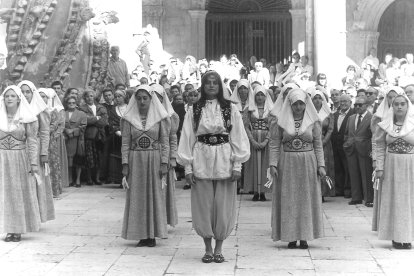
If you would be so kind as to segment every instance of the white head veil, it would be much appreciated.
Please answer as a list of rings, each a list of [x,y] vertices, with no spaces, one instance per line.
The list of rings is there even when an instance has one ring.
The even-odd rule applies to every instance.
[[[397,138],[402,137],[408,134],[412,131],[414,130],[414,108],[412,104],[408,98],[405,94],[400,94],[396,97],[395,97],[393,101],[398,97],[403,97],[406,101],[408,105],[407,113],[405,118],[404,121],[403,125],[399,131],[400,132],[395,132],[394,129],[394,111],[392,107],[389,108],[386,114],[382,119],[382,121],[377,125],[385,131],[391,136]]]
[[[390,92],[394,92],[398,94],[396,95],[403,95],[405,94],[404,90],[400,87],[396,86],[390,86],[386,91],[385,97],[384,98],[380,105],[378,107],[375,113],[375,116],[382,119],[386,116],[390,108],[391,104],[391,103],[388,102],[388,97],[387,97]]]
[[[280,127],[284,129],[285,132],[292,136],[296,135],[295,130],[295,124],[292,110],[291,105],[298,101],[304,102],[306,106],[305,108],[304,115],[298,134],[299,135],[303,134],[309,126],[320,120],[310,97],[304,90],[298,88],[290,91],[285,101],[284,101],[281,113],[279,113],[283,115],[278,118],[278,123]]]
[[[32,91],[33,95],[31,102],[29,103],[31,108],[32,108],[32,111],[36,116],[47,109],[47,105],[46,104],[43,100],[36,88],[34,84],[30,81],[26,80],[22,81],[17,85],[21,90],[21,88],[23,85],[27,85],[30,89]]]
[[[283,106],[284,100],[283,94],[285,93],[287,89],[295,89],[299,88],[299,86],[293,83],[288,83],[282,88],[276,101],[275,102],[271,111],[271,115],[277,117],[279,117],[281,111]]]
[[[238,90],[241,86],[242,86],[246,87],[249,91],[248,99],[246,101],[244,109],[248,108],[249,102],[249,98],[250,98],[252,93],[252,89],[248,80],[244,79],[241,79],[237,84],[230,98],[230,102],[231,100],[237,107],[240,112],[242,112],[243,111],[242,102],[239,95]]]
[[[124,114],[123,118],[130,123],[136,128],[140,130],[148,130],[156,124],[169,116],[167,112],[159,100],[157,96],[153,90],[149,85],[140,85],[137,90],[131,98]],[[139,114],[139,110],[135,95],[139,90],[143,90],[149,93],[151,97],[151,101],[148,112],[145,127],[143,126],[142,121]]]
[[[264,109],[263,118],[266,118],[269,114],[273,107],[273,102],[271,98],[269,92],[268,94],[267,89],[260,85],[255,88],[253,92],[249,97],[248,102],[249,100],[248,110],[251,111],[256,118],[259,118],[259,114],[258,107],[255,100],[255,97],[257,93],[261,92],[266,96],[266,100],[264,105]]]
[[[37,121],[37,117],[32,111],[32,109],[18,86],[14,85],[10,85],[5,89],[0,97],[0,130],[7,132],[14,129],[8,129],[8,122],[6,106],[4,100],[4,96],[6,92],[10,90],[14,91],[17,95],[20,101],[18,108],[13,120],[20,123],[29,123]]]
[[[47,108],[50,111],[55,110],[58,112],[59,112],[64,109],[64,107],[56,93],[54,89],[50,88],[39,88],[38,91],[39,93],[43,93],[48,97]]]
[[[164,88],[164,87],[159,84],[152,84],[150,86],[154,92],[155,92],[163,98],[163,100],[162,104],[165,109],[170,117],[175,113],[167,94]]]
[[[322,99],[322,106],[318,113],[318,110],[317,112],[318,116],[321,122],[322,122],[330,115],[331,111],[325,97],[324,93],[318,89],[311,87],[306,90],[307,93],[310,94],[312,100],[317,95],[319,95]]]

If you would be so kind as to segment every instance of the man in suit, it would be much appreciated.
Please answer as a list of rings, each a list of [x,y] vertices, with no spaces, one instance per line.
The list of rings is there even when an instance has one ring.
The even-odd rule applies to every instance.
[[[350,96],[346,94],[341,95],[339,100],[340,104],[339,108],[334,114],[334,128],[332,133],[331,140],[333,148],[334,159],[335,175],[335,188],[337,196],[343,196],[346,198],[351,198],[351,189],[348,169],[348,165],[345,153],[343,147],[344,140],[344,136],[348,119],[355,112],[351,107],[352,102]]]
[[[366,207],[373,207],[373,197],[374,193],[371,181],[373,171],[371,154],[372,148],[371,140],[372,138],[372,134],[370,126],[372,117],[372,114],[367,110],[368,106],[368,100],[366,96],[361,96],[356,99],[354,106],[356,113],[349,117],[345,134],[345,138],[343,147],[347,157],[349,173],[350,175],[352,200],[348,203],[351,205],[362,204],[362,199],[364,199]]]
[[[371,86],[365,91],[365,94],[367,98],[367,109],[371,114],[375,114],[376,111],[379,105],[376,101],[379,93],[379,91],[375,88]]]

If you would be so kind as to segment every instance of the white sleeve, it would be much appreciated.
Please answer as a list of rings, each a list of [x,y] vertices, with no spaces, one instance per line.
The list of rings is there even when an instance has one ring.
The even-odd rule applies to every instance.
[[[192,173],[193,153],[193,148],[196,142],[196,136],[193,127],[193,110],[191,106],[186,113],[183,125],[177,153],[177,162],[185,167],[185,174]]]
[[[232,150],[232,154],[231,159],[233,162],[233,169],[241,171],[241,164],[249,160],[250,156],[250,146],[248,137],[244,127],[242,117],[236,106],[233,103],[231,106],[231,120],[232,128],[230,132],[230,142]]]

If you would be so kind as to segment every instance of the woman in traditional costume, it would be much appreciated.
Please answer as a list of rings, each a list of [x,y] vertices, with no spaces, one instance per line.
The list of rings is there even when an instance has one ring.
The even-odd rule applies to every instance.
[[[270,163],[270,170],[274,179],[272,213],[272,237],[275,242],[280,240],[289,242],[288,248],[297,248],[297,240],[300,240],[300,248],[304,249],[308,248],[307,241],[323,237],[324,233],[322,214],[321,189],[319,176],[326,177],[321,134],[322,130],[320,120],[308,94],[301,89],[293,89],[289,93],[283,105],[280,118],[271,122],[269,147]]]
[[[399,95],[394,98],[391,106],[383,120],[379,123],[375,134],[376,148],[376,178],[382,181],[381,185],[380,218],[378,225],[378,235],[380,240],[392,240],[393,247],[397,249],[411,249],[411,243],[414,238],[414,128],[414,109],[408,98],[404,95]]]
[[[38,202],[37,197],[36,182],[33,175],[38,173],[38,150],[37,133],[38,127],[37,118],[22,93],[19,87],[13,85],[6,88],[0,99],[0,211],[0,232],[7,233],[5,240],[7,242],[20,242],[22,233],[39,231],[41,222]]]
[[[374,170],[376,167],[377,154],[376,139],[376,133],[379,129],[378,124],[384,119],[391,107],[391,104],[395,97],[399,95],[404,95],[404,91],[401,87],[393,86],[389,86],[386,92],[384,99],[378,107],[375,113],[372,117],[371,122],[371,132],[373,133],[372,144],[372,152],[373,164]],[[382,188],[383,186],[380,182],[379,185],[374,185],[374,199],[373,212],[372,227],[372,231],[378,231],[380,218],[380,208],[382,193]]]
[[[58,197],[62,192],[64,187],[68,187],[68,169],[66,148],[63,133],[65,125],[65,115],[64,108],[59,98],[54,90],[50,88],[39,88],[39,93],[47,105],[48,106],[47,111],[49,112],[51,120],[50,123],[50,142],[49,147],[50,179],[52,186],[53,196]]]
[[[175,168],[177,164],[176,160],[177,156],[177,149],[178,145],[177,138],[177,132],[179,125],[179,117],[175,112],[168,98],[167,94],[162,86],[158,84],[154,84],[150,86],[156,94],[158,98],[167,112],[169,116],[170,125],[169,129],[170,131],[169,136],[170,154],[168,170],[167,182],[167,186],[165,190],[165,197],[167,220],[167,224],[174,227],[178,222],[178,218],[175,195],[175,178],[176,180]]]
[[[166,209],[163,191],[168,171],[169,157],[169,129],[168,114],[149,85],[140,85],[130,101],[124,114],[121,127],[122,139],[122,154],[123,174],[126,178],[127,186],[126,200],[122,232],[122,238],[129,240],[139,240],[138,247],[147,246],[153,248],[156,244],[155,238],[167,238],[167,224]]]
[[[245,131],[240,110],[233,104],[224,98],[224,92],[226,88],[217,72],[211,71],[203,75],[201,89],[201,98],[186,114],[178,150],[178,157],[177,161],[185,167],[186,181],[192,185],[191,194],[191,205],[193,226],[198,235],[203,238],[205,245],[205,254],[201,260],[206,263],[216,262],[220,263],[224,261],[222,250],[223,241],[228,237],[234,227],[236,216],[236,201],[237,181],[241,176],[241,164],[249,159],[250,155],[248,136]],[[212,237],[217,241],[213,252]]]
[[[38,162],[39,166],[38,169],[41,182],[44,185],[36,185],[40,211],[41,221],[44,222],[55,219],[55,211],[53,199],[52,185],[49,174],[45,171],[48,166],[49,160],[50,129],[50,115],[47,110],[47,106],[32,82],[26,80],[19,83],[18,86],[21,90],[27,101],[29,103],[33,113],[37,116],[38,122],[38,138],[37,136],[39,152],[38,150],[39,158]]]
[[[325,197],[335,196],[334,184],[333,180],[335,176],[334,167],[334,161],[332,145],[330,140],[334,125],[334,119],[326,99],[324,92],[318,89],[310,88],[306,92],[311,95],[311,98],[319,118],[322,123],[322,139],[324,154],[326,173],[332,180],[332,187],[329,187],[325,181],[321,181],[322,202],[325,202]]]
[[[254,91],[249,97],[249,103],[247,111],[244,114],[244,121],[245,129],[250,141],[250,159],[245,163],[244,184],[244,190],[254,194],[252,201],[266,201],[265,193],[266,191],[263,184],[267,182],[266,172],[269,165],[268,146],[269,136],[268,138],[269,124],[269,114],[273,107],[273,103],[270,95],[263,86],[257,86]]]

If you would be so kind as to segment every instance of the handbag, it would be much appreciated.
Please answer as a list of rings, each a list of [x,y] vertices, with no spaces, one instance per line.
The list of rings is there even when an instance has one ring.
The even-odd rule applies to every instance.
[[[80,134],[77,139],[77,143],[76,152],[73,158],[73,163],[78,164],[83,164],[84,162],[85,156],[85,152],[84,145],[80,143]]]

